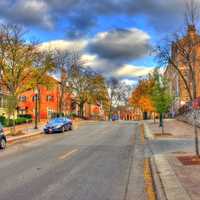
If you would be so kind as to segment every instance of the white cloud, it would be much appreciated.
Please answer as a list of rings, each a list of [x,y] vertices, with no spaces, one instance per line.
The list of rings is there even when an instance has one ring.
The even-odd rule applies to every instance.
[[[53,50],[55,49],[63,51],[68,51],[70,52],[79,50],[77,51],[79,51],[83,50],[86,46],[87,45],[87,41],[85,40],[74,40],[70,41],[64,40],[52,40],[54,41],[45,42],[40,44],[39,47],[42,50]]]
[[[147,67],[139,66],[129,65],[125,65],[115,71],[114,75],[120,78],[133,78],[137,77],[144,76],[153,71],[154,67]]]
[[[127,84],[125,85],[129,85],[132,86],[137,84],[137,81],[136,80],[124,79],[120,82]]]

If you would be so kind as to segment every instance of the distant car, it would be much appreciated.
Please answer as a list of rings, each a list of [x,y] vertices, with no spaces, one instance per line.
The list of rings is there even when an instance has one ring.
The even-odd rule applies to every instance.
[[[120,119],[119,118],[118,115],[113,115],[112,117],[112,121],[116,121]]]
[[[58,117],[60,118],[55,118],[48,122],[44,128],[44,132],[47,133],[53,133],[64,132],[70,130],[72,130],[72,120],[68,118],[62,117]]]
[[[0,149],[5,149],[6,148],[6,144],[7,142],[6,137],[3,132],[3,127],[0,122]]]

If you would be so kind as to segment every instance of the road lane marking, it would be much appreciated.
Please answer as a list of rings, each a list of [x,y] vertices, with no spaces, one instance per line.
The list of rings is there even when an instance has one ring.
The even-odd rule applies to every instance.
[[[68,152],[60,156],[59,155],[59,160],[63,160],[71,156],[71,155],[76,153],[77,151],[78,153],[78,149],[74,149],[74,150]]]

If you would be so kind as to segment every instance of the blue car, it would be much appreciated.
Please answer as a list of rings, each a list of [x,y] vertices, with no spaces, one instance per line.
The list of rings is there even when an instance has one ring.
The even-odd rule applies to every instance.
[[[72,130],[72,120],[68,118],[62,117],[58,117],[60,118],[55,118],[48,122],[44,128],[44,132],[47,133],[53,133],[64,132],[70,130]]]
[[[3,132],[3,127],[0,122],[0,149],[5,149],[6,148],[6,144],[7,142],[6,137]]]
[[[116,121],[120,119],[119,118],[118,115],[113,115],[112,117],[112,121]]]

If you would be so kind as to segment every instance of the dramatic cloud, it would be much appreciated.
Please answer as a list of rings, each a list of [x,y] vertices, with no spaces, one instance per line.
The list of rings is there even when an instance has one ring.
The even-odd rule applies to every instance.
[[[185,1],[181,0],[170,0],[166,1],[158,0],[99,0],[27,0],[0,0],[0,16],[4,19],[14,22],[18,22],[22,24],[33,26],[42,26],[46,28],[52,28],[56,26],[57,19],[62,19],[66,21],[67,27],[67,32],[70,37],[81,37],[86,34],[87,34],[89,30],[97,24],[99,17],[104,16],[126,16],[130,17],[141,16],[145,16],[145,17],[149,23],[149,25],[157,29],[163,29],[167,30],[173,27],[171,20],[180,20],[181,17],[183,17]],[[174,23],[174,28],[178,24]],[[195,1],[199,2],[198,0]]]
[[[96,54],[101,58],[107,59],[116,62],[116,61],[120,62],[138,59],[147,55],[150,49],[150,36],[146,33],[138,29],[119,29],[109,32],[99,33],[91,42],[88,47],[90,52]]]
[[[1,0],[0,7],[0,16],[4,19],[9,22],[19,23],[25,25],[40,26],[45,27],[51,29],[53,28],[53,16],[51,16],[49,6],[44,1],[34,0],[27,1],[25,0],[21,0],[13,2],[14,1],[9,1]]]
[[[40,49],[45,50],[51,50],[56,49],[71,52],[69,51],[78,50],[83,53],[81,58],[85,66],[90,66],[91,68],[107,77],[114,76],[118,77],[120,79],[136,79],[140,76],[146,75],[150,72],[151,68],[139,67],[132,65],[128,65],[128,63],[143,57],[147,55],[150,47],[150,36],[146,33],[138,29],[120,29],[109,32],[98,33],[95,37],[87,40],[59,40],[51,41],[40,44]]]

